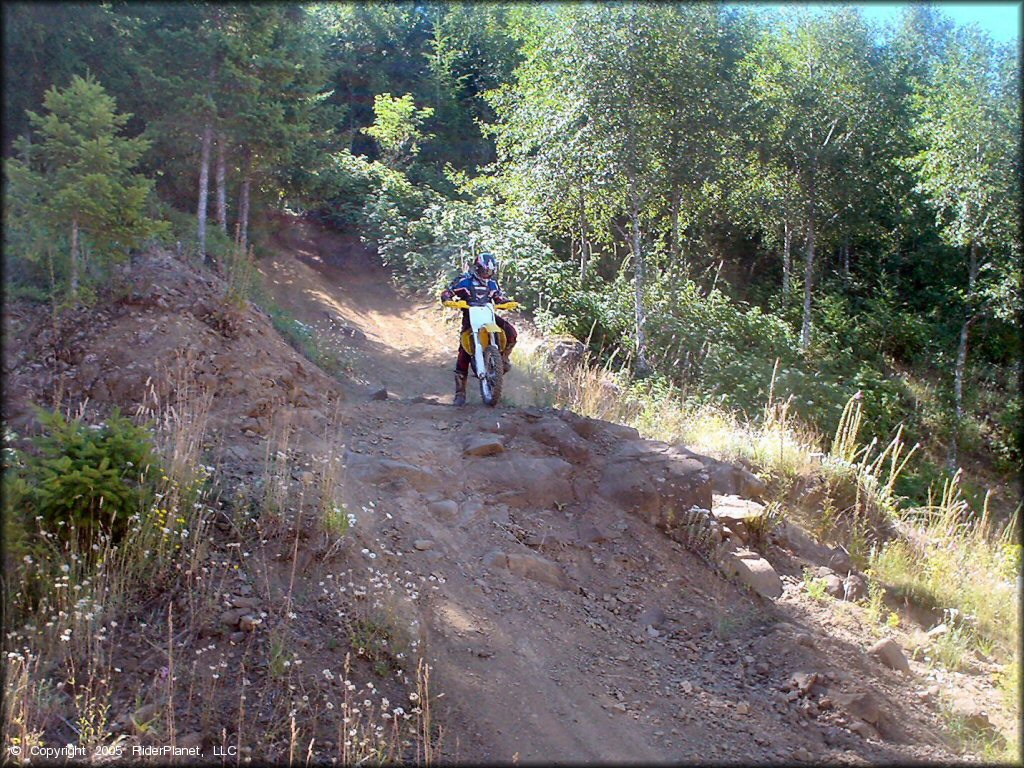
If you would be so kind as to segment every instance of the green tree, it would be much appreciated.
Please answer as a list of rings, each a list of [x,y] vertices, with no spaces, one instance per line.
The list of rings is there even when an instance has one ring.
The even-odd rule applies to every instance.
[[[914,134],[922,149],[906,162],[917,173],[918,188],[937,215],[936,223],[945,242],[967,254],[966,285],[959,291],[963,309],[954,373],[954,398],[955,420],[947,458],[951,469],[957,462],[959,426],[963,418],[963,392],[971,324],[988,308],[986,300],[1005,294],[999,286],[1012,285],[1013,263],[1019,263],[1021,166],[1020,143],[1019,61],[1010,47],[996,48],[988,37],[971,27],[958,35],[929,78],[921,84],[912,98],[917,111]]]
[[[406,94],[401,97],[394,97],[389,93],[377,94],[374,100],[374,109],[375,119],[373,125],[363,131],[376,140],[381,149],[384,164],[394,169],[406,167],[420,151],[420,144],[433,137],[422,130],[422,123],[434,114],[434,109],[428,106],[417,110],[412,94]]]
[[[5,167],[11,197],[18,201],[18,216],[10,222],[16,228],[27,226],[35,236],[21,241],[28,246],[36,237],[66,237],[70,299],[77,302],[84,272],[83,255],[91,252],[98,266],[127,256],[128,250],[163,228],[146,216],[146,205],[154,182],[133,171],[148,142],[140,138],[126,138],[119,135],[129,116],[117,113],[115,101],[95,79],[75,76],[66,90],[49,89],[44,97],[45,115],[29,112],[29,118],[38,138],[33,145],[22,139],[17,143],[20,157],[8,160]],[[31,249],[18,254],[27,259],[37,258],[39,252]]]
[[[782,222],[799,221],[803,224],[806,246],[804,273],[804,305],[800,344],[805,350],[811,342],[811,318],[816,250],[844,213],[847,189],[865,186],[862,170],[885,126],[884,91],[871,30],[856,10],[845,9],[822,16],[799,14],[777,32],[763,35],[742,63],[748,71],[755,124],[764,130],[758,140],[760,160],[770,168],[776,167],[796,186],[797,194],[776,195],[773,199],[787,203]]]

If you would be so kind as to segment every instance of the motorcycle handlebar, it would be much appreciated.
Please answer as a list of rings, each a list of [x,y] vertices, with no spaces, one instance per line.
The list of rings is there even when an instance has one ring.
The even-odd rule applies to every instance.
[[[444,306],[459,309],[468,309],[470,306],[465,300],[446,300],[442,302]],[[495,305],[495,309],[506,310],[512,310],[520,308],[522,305],[515,301],[509,301],[504,303]]]

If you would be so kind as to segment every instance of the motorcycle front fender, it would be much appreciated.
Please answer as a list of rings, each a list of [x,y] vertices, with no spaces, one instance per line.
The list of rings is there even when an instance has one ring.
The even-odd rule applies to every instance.
[[[505,335],[503,330],[495,323],[490,323],[479,328],[479,334],[481,345],[484,349],[493,342],[498,344],[499,349],[503,350],[505,346]]]

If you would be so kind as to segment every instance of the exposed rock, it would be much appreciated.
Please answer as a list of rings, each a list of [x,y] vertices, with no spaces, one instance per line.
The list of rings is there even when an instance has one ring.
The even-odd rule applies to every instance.
[[[598,493],[607,500],[646,519],[675,540],[687,543],[689,532],[680,530],[680,525],[686,525],[683,512],[694,507],[710,509],[712,501],[710,484],[699,461],[669,453],[667,444],[642,440],[631,440],[620,444],[605,466],[598,488]]]
[[[863,576],[855,572],[850,572],[844,581],[844,599],[848,601],[855,601],[867,596],[868,592],[867,583]]]
[[[584,544],[600,543],[608,540],[608,536],[595,525],[589,522],[584,522],[579,526],[578,533],[578,540]]]
[[[766,482],[749,471],[742,467],[693,452],[684,446],[678,445],[672,449],[678,454],[687,457],[697,459],[703,465],[708,476],[714,493],[735,496],[739,498],[760,501],[767,488]]]
[[[893,638],[885,638],[873,644],[868,650],[868,653],[877,657],[887,667],[906,673],[910,673],[910,666],[899,644]]]
[[[949,627],[944,623],[940,623],[925,633],[927,638],[932,639],[945,635],[949,632]]]
[[[818,673],[802,671],[794,673],[791,675],[785,687],[790,690],[794,690],[802,696],[807,695],[818,682],[819,678]]]
[[[877,729],[872,725],[862,720],[855,720],[847,727],[850,731],[866,739],[880,739],[881,737]]]
[[[563,589],[571,588],[571,583],[562,570],[556,563],[535,555],[527,554],[509,553],[507,557],[507,567],[511,572],[529,579],[542,582]]]
[[[661,628],[667,620],[667,616],[662,609],[656,606],[652,606],[644,611],[638,618],[638,623],[644,627],[649,626],[657,628]]]
[[[262,620],[249,614],[247,614],[240,617],[238,625],[240,630],[244,632],[253,632],[258,625],[262,623]]]
[[[493,550],[485,555],[483,559],[484,565],[489,568],[508,568],[508,556],[505,552],[498,550]]]
[[[499,436],[491,434],[492,435],[473,435],[466,442],[463,453],[467,456],[477,456],[482,457],[496,455],[505,452],[504,440]]]
[[[537,442],[556,450],[559,455],[576,464],[584,463],[590,459],[590,450],[587,444],[570,426],[560,419],[552,419],[548,418],[529,426],[528,435]]]
[[[427,505],[428,511],[437,519],[444,522],[452,522],[458,517],[459,511],[459,506],[457,502],[450,500],[442,500],[433,502]]]
[[[762,504],[734,495],[725,495],[713,494],[711,510],[716,519],[733,532],[745,543],[749,540],[749,531],[751,526],[755,526],[765,517],[766,511]]]
[[[845,593],[845,588],[843,580],[837,574],[831,573],[824,577],[826,582],[826,590],[829,595],[836,599],[844,599]]]
[[[230,627],[234,627],[238,625],[240,618],[248,612],[248,608],[238,608],[222,612],[219,617],[220,622]]]
[[[442,483],[433,471],[424,467],[419,467],[406,462],[355,453],[349,450],[344,457],[350,477],[369,484],[390,486],[396,484],[406,483],[418,491],[426,491],[438,488]]]
[[[488,460],[487,473],[488,483],[494,499],[508,504],[551,508],[558,504],[574,501],[575,497],[571,480],[573,466],[558,457],[537,457],[508,453]]]
[[[389,393],[386,388],[382,387],[374,392],[370,397],[371,400],[376,401],[385,401],[389,399]]]
[[[783,591],[781,579],[770,563],[755,552],[743,548],[733,553],[727,553],[722,557],[722,569],[759,594],[770,599],[774,599],[782,595]]]
[[[529,547],[544,552],[558,553],[567,547],[575,544],[575,539],[558,532],[547,532],[542,534],[532,533],[527,536],[522,542]]]
[[[586,348],[583,342],[570,335],[563,335],[545,339],[541,347],[549,364],[553,367],[570,368],[576,368],[582,361],[586,352]]]
[[[557,412],[560,418],[568,424],[578,435],[588,440],[599,436],[608,438],[615,441],[625,441],[638,440],[640,436],[638,430],[635,428],[582,416],[572,412],[563,410]]]
[[[976,703],[959,699],[953,701],[953,710],[959,717],[967,728],[983,733],[997,730],[990,720],[986,711],[978,706]]]
[[[878,724],[884,714],[876,697],[871,692],[854,692],[849,694],[830,689],[828,696],[834,704],[849,715],[874,725]]]
[[[834,558],[840,555],[846,555],[841,550],[832,548],[819,543],[812,538],[806,531],[794,522],[788,520],[779,524],[774,530],[773,537],[776,543],[800,559],[812,565],[834,567],[831,563]]]
[[[421,551],[426,551],[432,549],[434,546],[434,541],[427,539],[418,539],[414,541],[414,549]]]

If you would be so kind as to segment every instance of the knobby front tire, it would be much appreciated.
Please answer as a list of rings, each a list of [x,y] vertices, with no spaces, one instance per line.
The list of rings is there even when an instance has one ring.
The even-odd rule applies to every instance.
[[[481,396],[485,405],[495,407],[501,399],[503,386],[503,364],[498,347],[491,345],[484,352],[485,376],[480,379]]]

